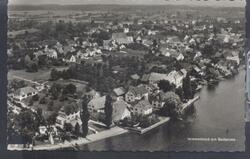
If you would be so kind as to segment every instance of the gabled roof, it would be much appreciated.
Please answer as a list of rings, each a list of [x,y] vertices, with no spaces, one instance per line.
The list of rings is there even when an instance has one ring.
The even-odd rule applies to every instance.
[[[152,107],[148,100],[142,100],[137,103],[135,103],[133,107],[139,109],[144,109],[144,110],[152,108]]]
[[[127,109],[128,104],[124,101],[123,100],[119,100],[113,103],[113,111],[112,118],[114,121],[119,120],[121,119],[125,111],[129,111]]]
[[[116,88],[112,91],[118,96],[120,96],[125,94],[125,89],[122,87],[118,87],[120,88]]]
[[[150,82],[151,81],[155,81],[166,80],[168,78],[166,74],[164,74],[152,72],[149,77]]]
[[[112,35],[112,39],[115,40],[119,38],[125,38],[126,40],[127,36],[125,33],[113,33]]]
[[[128,92],[130,92],[134,94],[135,96],[139,96],[137,95],[141,96],[147,93],[148,92],[146,88],[146,87],[141,85],[141,86],[134,87],[130,87]]]
[[[37,92],[37,90],[29,86],[21,88],[19,88],[15,93],[15,95],[25,95],[29,93],[36,92]]]
[[[141,77],[137,74],[134,74],[130,76],[132,79],[137,80]]]
[[[150,102],[154,101],[158,100],[156,101],[161,101],[162,102],[167,98],[166,93],[165,93],[161,91],[159,93],[151,95],[149,98]]]
[[[149,80],[150,74],[144,74],[141,79],[141,81],[146,82]]]
[[[196,72],[200,72],[201,70],[198,66],[194,65],[193,68]]]
[[[181,69],[180,71],[185,77],[187,74],[187,70],[185,69]]]
[[[103,97],[98,97],[91,100],[88,104],[89,105],[95,106],[94,107],[94,109],[99,110],[99,109],[103,109],[105,106],[106,96],[101,96]]]

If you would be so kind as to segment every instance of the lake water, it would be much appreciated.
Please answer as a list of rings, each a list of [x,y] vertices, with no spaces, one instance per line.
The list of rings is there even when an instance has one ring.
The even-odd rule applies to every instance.
[[[245,151],[245,139],[244,106],[244,86],[245,72],[243,70],[233,78],[220,82],[214,89],[209,89],[205,87],[198,93],[201,98],[195,104],[194,113],[188,117],[185,121],[172,122],[158,128],[146,134],[140,135],[132,133],[125,134],[95,142],[87,145],[83,145],[81,149],[86,151],[90,150],[91,151],[135,151]],[[235,141],[225,141],[221,142],[215,141],[191,141],[187,138],[217,138],[215,139],[222,138],[235,139]]]

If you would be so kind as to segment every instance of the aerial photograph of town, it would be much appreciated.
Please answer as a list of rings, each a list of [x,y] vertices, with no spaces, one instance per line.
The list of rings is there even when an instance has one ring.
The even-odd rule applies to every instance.
[[[48,0],[43,3],[29,5],[28,0],[13,0],[8,7],[8,23],[7,66],[8,70],[7,101],[7,136],[8,150],[31,150],[98,151],[165,151],[245,151],[245,123],[244,119],[245,87],[245,52],[244,48],[245,34],[245,10],[244,5],[187,5],[183,3],[176,5],[167,1],[163,0],[158,4],[150,0],[140,1],[126,0],[121,4],[114,0],[94,0],[95,4],[85,0],[78,4],[62,3],[56,0],[54,4],[48,4]]]

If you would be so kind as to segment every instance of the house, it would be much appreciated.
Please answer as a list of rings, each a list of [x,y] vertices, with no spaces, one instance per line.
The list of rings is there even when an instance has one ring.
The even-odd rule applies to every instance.
[[[65,112],[61,110],[61,112],[60,110],[56,119],[56,123],[55,126],[60,128],[62,129],[64,128],[64,124],[66,123],[70,123],[74,128],[76,124],[77,123],[81,125],[80,111],[77,111],[68,115],[67,116]]]
[[[130,116],[131,114],[129,110],[128,109],[129,105],[123,100],[117,100],[117,101],[113,103],[113,109],[112,120],[115,122],[119,121],[125,118]]]
[[[180,61],[184,60],[185,57],[184,56],[182,53],[175,51],[177,52],[172,52],[171,56],[175,58],[176,60]]]
[[[128,36],[124,33],[113,33],[112,36],[112,40],[113,40],[119,44],[128,44],[133,43],[133,37]]]
[[[85,58],[85,54],[83,53],[79,50],[76,55],[76,57],[80,59],[84,59]]]
[[[124,33],[129,33],[129,28],[124,28]]]
[[[168,57],[170,57],[171,54],[174,54],[170,52],[176,51],[175,50],[163,47],[161,48],[160,49],[161,55]]]
[[[20,101],[28,97],[30,97],[35,95],[39,92],[37,90],[29,86],[21,88],[20,88],[14,92],[14,99],[18,101]]]
[[[148,83],[149,82],[150,74],[144,74],[141,78],[141,82],[146,83]]]
[[[134,74],[130,76],[132,80],[135,80],[136,81],[140,79],[140,76],[138,74]]]
[[[166,98],[166,94],[163,92],[159,92],[159,93],[151,95],[149,98],[149,102],[150,102],[154,110],[157,110],[163,107],[165,103],[164,100]]]
[[[112,49],[112,45],[111,40],[103,40],[103,49],[111,51]]]
[[[167,39],[167,43],[171,45],[176,45],[181,44],[181,42],[178,36],[173,36],[171,37],[170,37]]]
[[[102,97],[93,98],[88,104],[88,111],[91,112],[104,113],[104,109],[106,100],[106,96],[102,96]]]
[[[149,94],[151,94],[158,90],[158,86],[155,84],[146,84],[142,86],[146,86],[145,87]]]
[[[182,80],[185,78],[186,74],[184,70],[182,71],[177,71],[173,70],[175,71],[170,72],[167,77],[167,80],[171,83],[175,84],[175,85],[177,88],[181,86],[182,86]]]
[[[70,59],[69,58],[69,62],[74,63],[76,63],[77,59],[76,61],[76,56],[72,55]]]
[[[168,78],[169,77],[165,74],[157,73],[153,72],[151,73],[150,74],[148,79],[149,83],[153,84],[156,83],[157,83],[162,80],[167,80]]]
[[[199,51],[197,52],[196,53],[194,57],[194,59],[196,59],[202,56],[201,52]]]
[[[142,41],[141,35],[140,37],[139,35],[136,39],[137,44],[138,43],[141,43]]]
[[[204,74],[204,72],[197,66],[195,64],[192,68],[192,72],[195,74],[203,76]]]
[[[46,54],[42,51],[40,50],[36,52],[34,52],[35,57],[38,58],[40,56],[44,55]]]
[[[131,106],[130,110],[132,114],[136,115],[140,115],[138,116],[142,115],[143,116],[152,114],[153,110],[152,106],[151,105],[148,100],[142,100],[136,103],[132,106]]]
[[[142,44],[148,47],[152,45],[154,43],[152,41],[147,39],[143,39],[142,42]]]
[[[141,100],[143,97],[147,97],[148,96],[148,92],[145,86],[141,85],[140,86],[134,87],[130,87],[128,91],[125,95],[125,100],[128,102],[133,102],[137,100]]]
[[[187,73],[187,70],[183,68],[184,69],[182,69],[179,71],[182,76],[186,77]]]
[[[56,59],[58,58],[58,55],[56,50],[52,49],[48,50],[47,52],[45,52],[49,58]]]
[[[240,63],[240,61],[239,56],[228,56],[227,55],[226,60],[234,63],[237,65],[241,64]]]
[[[113,92],[117,98],[117,100],[123,99],[122,98],[125,94],[126,93],[124,88],[123,87],[120,87],[113,89]]]
[[[75,55],[69,55],[64,59],[62,60],[68,63],[76,63],[77,61],[77,59]]]
[[[39,126],[39,133],[42,135],[47,135],[47,130],[46,126]]]
[[[63,49],[63,45],[59,42],[58,41],[54,47],[54,48],[58,50],[58,53],[63,54],[64,50]]]

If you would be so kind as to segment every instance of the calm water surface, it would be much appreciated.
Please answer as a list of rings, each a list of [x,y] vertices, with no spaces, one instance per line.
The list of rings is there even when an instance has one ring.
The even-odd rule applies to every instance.
[[[244,114],[244,82],[245,74],[243,70],[237,75],[231,79],[220,82],[218,86],[212,89],[204,87],[199,94],[201,98],[195,104],[195,109],[193,115],[191,115],[184,121],[169,123],[146,134],[141,135],[130,133],[106,139],[86,145],[81,146],[81,150],[111,151],[109,150],[118,151],[243,151],[245,150],[244,141],[245,143]],[[188,141],[187,138],[214,138],[222,137],[220,138],[233,138],[237,140],[234,142],[220,142],[192,141]]]

